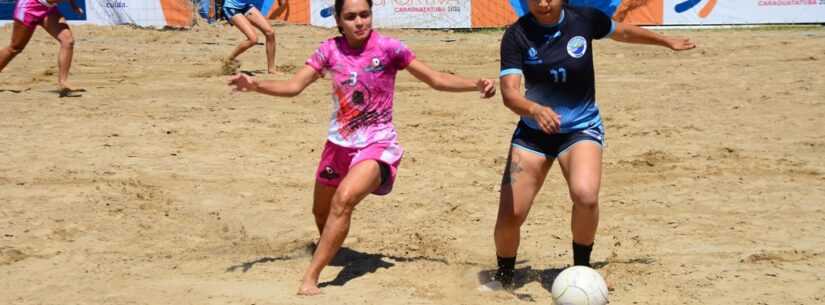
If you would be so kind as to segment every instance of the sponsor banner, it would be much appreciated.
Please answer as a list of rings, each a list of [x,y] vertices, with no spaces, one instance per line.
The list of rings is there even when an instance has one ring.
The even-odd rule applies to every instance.
[[[263,0],[262,5],[262,12],[268,19],[279,20],[296,24],[310,24],[309,15],[310,4],[308,0]]]
[[[75,4],[83,10],[83,14],[78,14],[72,9],[71,5],[67,2],[62,2],[58,4],[58,8],[61,13],[67,20],[74,21],[87,21],[87,14],[86,12],[88,9],[86,5],[86,0],[75,0]]]
[[[664,0],[663,24],[677,25],[726,24],[792,23],[814,23],[825,22],[825,0],[728,0],[724,1],[710,0]]]
[[[373,25],[378,28],[471,28],[471,0],[373,0]],[[317,26],[332,27],[336,26],[334,15],[334,0],[310,0],[310,23]]]
[[[825,0],[649,0],[567,0],[570,5],[595,7],[616,20],[627,23],[641,25],[695,25],[718,24],[753,24],[776,23],[820,23],[825,22]],[[508,0],[510,5],[517,15],[521,16],[529,11],[526,0]]]
[[[0,0],[0,24],[5,23],[6,23],[11,20],[13,20],[13,12],[15,7],[16,1],[14,0]]]
[[[161,5],[160,0],[143,0],[139,1],[129,0],[86,0],[90,2],[89,19],[92,23],[104,25],[133,24],[143,26],[149,26],[162,27],[166,25],[166,22]]]
[[[96,24],[105,25],[132,24],[140,26],[161,27],[169,26],[174,27],[186,27],[191,26],[193,18],[193,7],[191,1],[181,0],[87,0],[90,7],[88,14],[89,15],[88,22]]]
[[[518,13],[511,4],[504,0],[472,0],[471,16],[473,28],[502,27],[510,24],[516,20]],[[519,0],[509,0],[512,1],[521,1]]]
[[[195,10],[193,1],[187,0],[160,0],[166,22],[165,26],[182,28],[192,26],[193,24],[195,14]]]
[[[77,5],[85,10],[85,14],[81,16],[75,14],[68,3],[64,1],[59,4],[59,10],[68,20],[101,25],[133,24],[140,26],[163,27],[169,26],[174,27],[186,27],[191,26],[193,19],[193,7],[191,1],[187,0],[74,0]],[[0,0],[0,25],[10,22],[16,0]]]
[[[567,3],[573,6],[586,6],[596,8],[617,21],[634,24],[662,24],[662,0],[568,0]],[[510,6],[517,16],[522,16],[529,13],[528,0],[507,0]],[[513,23],[514,20],[504,24]]]
[[[570,5],[595,7],[619,22],[640,25],[687,25],[793,23],[825,23],[825,0],[567,0]],[[373,0],[374,25],[379,28],[461,28],[502,27],[513,23],[518,17],[528,12],[528,0]],[[75,0],[85,11],[85,15],[77,16],[65,1],[59,4],[60,12],[70,21],[105,25],[124,24],[159,27],[189,27],[194,19],[192,0]],[[335,27],[333,7],[334,0],[254,0],[266,17],[297,24],[309,24],[328,27]],[[17,0],[0,0],[0,25],[9,23]]]
[[[663,5],[662,0],[622,0],[620,5],[612,16],[614,20],[625,23],[639,25],[659,25],[663,24]]]

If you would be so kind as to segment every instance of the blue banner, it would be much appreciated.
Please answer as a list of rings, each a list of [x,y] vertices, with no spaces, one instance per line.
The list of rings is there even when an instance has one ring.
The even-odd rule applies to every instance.
[[[13,16],[13,13],[15,5],[16,0],[0,0],[0,20],[12,20]]]

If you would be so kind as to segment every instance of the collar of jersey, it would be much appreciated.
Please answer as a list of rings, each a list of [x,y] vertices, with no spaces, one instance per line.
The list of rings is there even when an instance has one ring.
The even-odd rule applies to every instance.
[[[346,39],[343,35],[339,36],[341,42],[339,48],[344,54],[359,54],[364,51],[370,48],[379,35],[375,29],[370,29],[370,35],[367,40],[361,48],[354,48],[350,47],[346,40]]]
[[[564,22],[565,16],[565,10],[562,8],[560,15],[559,21],[556,23],[552,25],[545,25],[538,21],[534,15],[530,14],[530,20],[537,25],[544,28],[549,29],[554,29],[556,28]]]

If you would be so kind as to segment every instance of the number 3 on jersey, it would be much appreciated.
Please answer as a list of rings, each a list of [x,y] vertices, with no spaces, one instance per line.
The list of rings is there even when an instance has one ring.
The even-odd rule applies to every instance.
[[[553,80],[556,83],[562,82],[560,83],[566,83],[567,80],[566,69],[562,68],[557,68],[559,69],[551,69],[550,72],[551,76],[552,74]]]

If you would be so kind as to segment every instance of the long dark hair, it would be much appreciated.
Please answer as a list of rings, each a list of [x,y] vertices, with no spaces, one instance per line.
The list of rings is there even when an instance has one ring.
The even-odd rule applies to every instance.
[[[334,13],[336,17],[336,21],[340,19],[340,15],[343,8],[344,2],[347,0],[335,0],[334,7]],[[373,6],[373,1],[371,0],[366,0],[370,9],[371,10]],[[340,32],[343,36],[343,31],[342,27],[338,26],[339,34]]]

